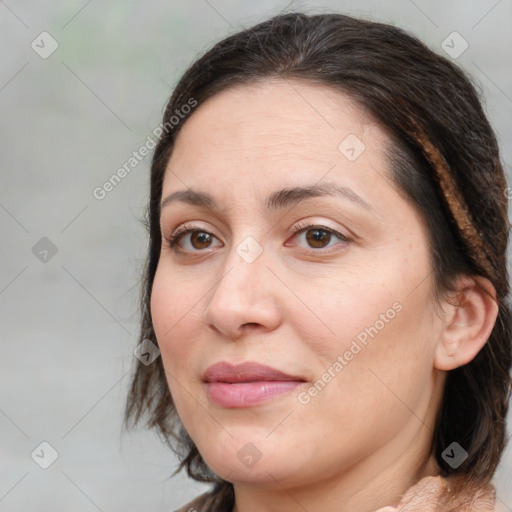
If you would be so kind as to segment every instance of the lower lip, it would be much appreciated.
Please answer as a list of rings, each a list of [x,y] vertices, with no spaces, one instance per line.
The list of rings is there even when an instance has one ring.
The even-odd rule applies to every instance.
[[[215,403],[224,407],[250,407],[260,403],[278,395],[286,394],[305,382],[300,381],[259,381],[255,382],[236,383],[214,382],[210,382],[206,383],[208,397]]]

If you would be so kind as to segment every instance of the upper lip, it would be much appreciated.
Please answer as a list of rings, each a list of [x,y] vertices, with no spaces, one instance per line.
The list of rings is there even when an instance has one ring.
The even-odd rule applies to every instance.
[[[246,362],[239,364],[233,364],[226,362],[219,362],[212,365],[203,373],[203,382],[218,382],[235,383],[246,382],[269,381],[305,381],[300,377],[290,375],[269,366],[254,362]]]

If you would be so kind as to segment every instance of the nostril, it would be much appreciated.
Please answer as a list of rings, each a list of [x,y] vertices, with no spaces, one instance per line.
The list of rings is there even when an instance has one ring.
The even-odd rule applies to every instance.
[[[263,325],[261,323],[253,322],[249,322],[242,324],[240,327],[240,332],[243,332],[248,333],[254,331],[258,329],[262,329]]]

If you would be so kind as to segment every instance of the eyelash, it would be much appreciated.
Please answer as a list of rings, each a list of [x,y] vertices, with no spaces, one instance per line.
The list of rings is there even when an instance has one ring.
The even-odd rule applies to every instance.
[[[167,240],[169,248],[178,251],[175,247],[182,237],[190,233],[199,232],[205,233],[216,238],[215,235],[200,226],[191,224],[184,224],[177,229]],[[325,231],[328,233],[337,237],[342,241],[350,243],[351,239],[339,232],[327,226],[319,224],[313,224],[299,221],[291,230],[291,231],[294,236],[298,234],[314,228]],[[309,248],[308,252],[331,252],[321,249]],[[203,251],[198,250],[193,252],[199,253]],[[182,250],[182,252],[187,252],[186,250]]]

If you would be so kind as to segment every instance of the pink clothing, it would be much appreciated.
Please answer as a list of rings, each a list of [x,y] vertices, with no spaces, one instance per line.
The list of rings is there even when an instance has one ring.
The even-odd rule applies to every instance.
[[[435,477],[425,477],[406,491],[399,503],[395,506],[387,506],[374,512],[494,512],[495,492],[491,485],[463,489],[455,494],[452,484],[456,482],[455,478],[445,478],[437,476]],[[231,490],[226,489],[222,493],[205,493],[175,512],[232,512],[232,507],[226,505],[228,494],[232,494]]]
[[[466,489],[455,495],[451,491],[450,480],[439,476],[435,477],[425,477],[407,491],[403,496],[397,507],[384,507],[375,512],[397,512],[402,510],[409,512],[493,512],[495,501],[495,493],[494,489],[491,485],[475,488],[471,491]]]

